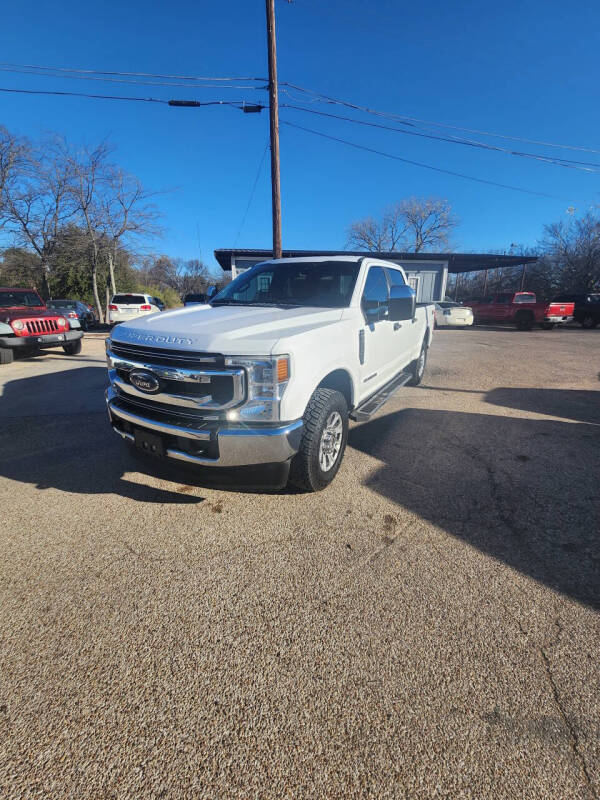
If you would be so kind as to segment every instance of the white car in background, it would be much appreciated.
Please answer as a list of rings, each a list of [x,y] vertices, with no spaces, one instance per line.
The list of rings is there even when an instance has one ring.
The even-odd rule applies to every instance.
[[[435,303],[435,323],[436,327],[444,327],[448,326],[457,327],[473,326],[474,322],[474,317],[472,309],[461,305],[460,303],[452,301],[441,301]]]
[[[157,299],[150,295],[139,293],[120,293],[113,296],[108,308],[109,312],[108,321],[111,326],[121,322],[129,321],[137,318],[141,316],[160,312],[162,310],[157,303]]]

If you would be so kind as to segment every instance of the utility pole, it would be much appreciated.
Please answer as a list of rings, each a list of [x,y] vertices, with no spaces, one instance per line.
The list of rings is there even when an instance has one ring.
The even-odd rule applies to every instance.
[[[280,169],[279,136],[278,97],[275,16],[275,0],[266,0],[266,8],[268,52],[269,86],[270,134],[271,166],[273,253],[273,258],[282,258],[281,211]]]

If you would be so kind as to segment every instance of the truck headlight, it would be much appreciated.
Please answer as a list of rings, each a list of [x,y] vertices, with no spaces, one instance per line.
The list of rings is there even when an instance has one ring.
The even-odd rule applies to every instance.
[[[23,322],[20,320],[14,320],[12,323],[12,327],[16,330],[23,330],[25,326]]]
[[[225,358],[225,366],[242,367],[246,370],[248,389],[247,399],[243,406],[228,414],[228,418],[249,421],[277,421],[280,417],[280,402],[290,377],[290,359],[288,355],[276,356],[253,357],[235,356]]]

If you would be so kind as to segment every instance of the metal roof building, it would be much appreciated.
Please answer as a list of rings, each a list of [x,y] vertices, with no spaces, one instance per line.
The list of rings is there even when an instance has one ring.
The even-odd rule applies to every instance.
[[[443,300],[445,296],[448,274],[465,273],[499,268],[524,266],[537,261],[537,256],[458,253],[422,253],[390,251],[375,252],[332,250],[284,250],[281,256],[285,258],[319,256],[368,256],[394,262],[404,267],[409,284],[415,289],[418,302]],[[257,263],[272,258],[272,250],[248,249],[218,249],[214,251],[216,260],[224,271],[231,271],[233,278]]]

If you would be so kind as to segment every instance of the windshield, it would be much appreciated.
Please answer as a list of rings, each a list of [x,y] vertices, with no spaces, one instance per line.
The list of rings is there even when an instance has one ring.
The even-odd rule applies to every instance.
[[[29,291],[7,291],[5,292],[0,292],[0,308],[23,307],[41,307],[45,305],[37,293]]]
[[[211,305],[267,305],[336,308],[347,307],[350,302],[359,270],[359,263],[355,261],[301,261],[303,262],[277,263],[267,262],[256,266],[243,273],[211,300]]]

